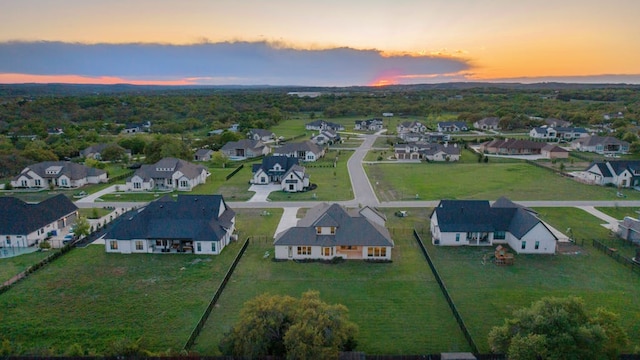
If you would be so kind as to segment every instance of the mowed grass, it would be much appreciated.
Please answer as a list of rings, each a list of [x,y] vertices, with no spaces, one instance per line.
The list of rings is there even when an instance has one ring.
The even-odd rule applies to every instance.
[[[337,201],[353,199],[353,195],[349,173],[347,167],[347,161],[353,155],[353,151],[344,150],[336,151],[328,151],[325,157],[316,162],[303,164],[310,178],[310,182],[319,186],[315,189],[307,192],[291,193],[280,191],[270,193],[269,200],[274,201],[307,201],[311,200],[324,201]],[[333,163],[336,156],[338,157],[337,166],[333,168]]]
[[[571,208],[538,209],[544,219],[559,229],[573,228],[577,239],[585,239],[585,247],[578,247],[578,254],[536,255],[516,255],[514,266],[499,267],[490,262],[483,263],[483,257],[493,255],[494,249],[489,247],[438,247],[431,245],[430,238],[423,239],[442,278],[481,352],[488,352],[487,335],[493,326],[501,325],[506,317],[510,317],[514,310],[527,306],[545,296],[578,296],[584,299],[589,309],[602,307],[619,314],[621,323],[627,332],[631,341],[626,351],[631,351],[640,344],[640,314],[637,310],[640,306],[640,276],[591,247],[587,239],[599,237],[608,233],[606,229],[599,230],[599,220],[582,210]]]
[[[627,216],[637,219],[640,215],[640,208],[634,207],[597,207],[597,211],[598,210],[602,212],[619,220],[623,220]]]
[[[181,350],[241,246],[239,242],[234,242],[218,256],[134,254],[129,255],[107,254],[103,245],[92,245],[82,249],[75,249],[15,286],[0,296],[0,332],[25,354],[42,349],[52,349],[54,354],[63,354],[72,344],[77,343],[94,353],[101,354],[110,349],[116,342],[142,340],[142,347],[154,351]]]
[[[271,241],[254,242],[249,246],[196,343],[194,349],[202,354],[213,355],[219,354],[218,344],[223,336],[237,321],[243,303],[263,293],[289,295],[297,297],[307,290],[318,290],[323,301],[330,303],[340,303],[348,307],[350,319],[359,326],[358,345],[357,349],[368,354],[425,354],[446,351],[470,351],[426,262],[410,232],[407,231],[394,237],[393,263],[374,264],[361,261],[349,261],[338,264],[276,262],[264,257],[266,250],[273,254]]]
[[[483,199],[494,200],[502,196],[515,200],[617,200],[616,188],[585,185],[560,176],[549,171],[523,162],[493,162],[491,158],[489,163],[455,163],[381,164],[363,165],[380,201],[394,201],[415,199],[417,193],[422,200],[453,199]],[[629,199],[640,200],[640,193],[634,190],[625,189],[621,190]]]
[[[37,251],[32,253],[6,258],[0,258],[0,284],[1,284],[35,264],[41,260],[52,254],[53,251],[44,252],[42,251]],[[12,249],[7,249],[7,253],[11,253]]]

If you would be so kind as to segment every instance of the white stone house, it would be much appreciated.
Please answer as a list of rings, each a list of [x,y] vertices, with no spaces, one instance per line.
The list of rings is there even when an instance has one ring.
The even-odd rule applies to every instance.
[[[599,154],[616,155],[628,154],[630,145],[628,142],[612,137],[606,136],[606,137],[594,135],[577,139],[571,142],[571,147],[579,151],[588,152],[594,152]]]
[[[104,183],[108,181],[107,174],[104,170],[92,168],[79,164],[67,161],[48,161],[31,165],[23,169],[20,174],[16,176],[12,179],[11,184],[14,188],[38,188],[45,189],[50,187],[63,188],[75,188],[90,184]]]
[[[303,142],[297,143],[289,143],[282,146],[273,150],[273,155],[280,156],[284,156],[296,158],[301,161],[310,162],[314,162],[316,161],[325,155],[325,149],[311,141],[308,140]]]
[[[634,160],[636,161],[616,161],[594,162],[582,173],[584,179],[594,184],[601,185],[611,184],[618,187],[628,188],[640,186],[640,161]]]
[[[305,168],[299,165],[297,158],[278,155],[264,157],[261,164],[254,164],[252,170],[252,178],[250,183],[260,185],[273,184],[271,183],[280,184],[282,190],[286,192],[296,192],[305,191],[310,185],[310,179]]]
[[[143,165],[135,172],[133,176],[126,180],[125,189],[129,191],[148,191],[156,189],[163,190],[173,190],[190,191],[197,185],[205,183],[207,178],[210,174],[204,166],[193,164],[184,160],[173,158],[165,158],[152,165]]]

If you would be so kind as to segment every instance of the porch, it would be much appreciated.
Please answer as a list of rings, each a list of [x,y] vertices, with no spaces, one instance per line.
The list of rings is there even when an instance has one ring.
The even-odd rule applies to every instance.
[[[362,254],[363,250],[361,246],[339,246],[335,247],[335,257],[342,257],[346,259],[363,259],[363,258]]]
[[[192,240],[178,240],[172,239],[170,240],[153,240],[149,241],[149,246],[153,253],[194,253],[194,248]]]
[[[476,246],[487,246],[491,245],[491,242],[489,238],[489,232],[468,232],[467,235],[467,240],[469,245]]]

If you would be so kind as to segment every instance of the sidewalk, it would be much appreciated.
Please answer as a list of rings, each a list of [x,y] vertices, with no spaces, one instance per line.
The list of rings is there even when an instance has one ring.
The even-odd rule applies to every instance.
[[[95,202],[96,199],[104,195],[111,193],[116,192],[116,187],[118,186],[122,186],[122,184],[118,185],[113,185],[109,187],[92,194],[90,194],[80,199],[76,200],[76,203],[91,203]]]
[[[285,207],[281,218],[277,228],[275,232],[274,238],[284,231],[288,229],[297,225],[297,221],[299,220],[296,216],[299,209],[298,207]]]
[[[581,209],[596,217],[606,222],[607,223],[601,224],[601,225],[617,234],[619,221],[616,219],[596,209],[592,206],[577,206],[577,208]]]

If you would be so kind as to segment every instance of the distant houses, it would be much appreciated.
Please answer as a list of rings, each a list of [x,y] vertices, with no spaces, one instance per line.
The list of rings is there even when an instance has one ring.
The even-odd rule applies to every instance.
[[[553,127],[543,126],[541,127],[536,127],[531,130],[529,134],[530,137],[536,139],[541,139],[547,141],[565,141],[569,142],[579,138],[583,138],[589,136],[589,132],[583,128],[561,127]]]
[[[475,129],[484,130],[499,130],[500,128],[499,124],[500,120],[498,117],[489,117],[476,121],[475,121],[473,125]]]
[[[332,130],[324,130],[316,134],[311,137],[311,141],[316,144],[321,146],[324,145],[332,145],[341,141],[341,136],[336,132]]]
[[[80,151],[80,155],[85,158],[91,158],[97,160],[102,160],[102,154],[105,150],[110,148],[114,148],[120,151],[128,157],[131,158],[131,150],[125,149],[119,145],[114,143],[109,144],[107,143],[99,143],[101,144],[96,144],[88,147]]]
[[[209,172],[204,166],[196,165],[181,159],[173,158],[164,158],[154,164],[148,165],[142,165],[131,177],[126,180],[126,184],[124,188],[129,191],[171,190],[191,191],[197,185],[205,183]]]
[[[48,161],[31,165],[23,169],[20,174],[14,177],[11,181],[11,185],[15,188],[37,188],[44,189],[52,187],[57,188],[77,188],[89,184],[107,183],[107,174],[104,170],[92,168],[79,164],[67,161]]]
[[[205,161],[211,161],[214,151],[210,149],[206,149],[202,148],[204,149],[199,149],[195,152],[194,157],[194,161],[204,162]]]
[[[355,121],[354,130],[375,131],[383,130],[384,126],[382,119],[374,118],[373,119],[361,120],[357,120]]]
[[[437,125],[437,131],[442,133],[445,132],[455,132],[468,131],[469,129],[466,123],[465,122],[453,121],[450,121],[446,122],[438,122]]]
[[[538,155],[542,153],[542,148],[546,146],[546,143],[528,140],[512,139],[496,139],[480,144],[479,150],[483,153],[501,155]]]
[[[134,134],[142,132],[149,132],[151,127],[151,122],[149,121],[145,121],[147,122],[133,123],[129,123],[125,124],[124,128],[121,132],[121,133],[126,134]]]
[[[592,135],[575,140],[571,143],[571,147],[576,150],[586,152],[592,152],[600,154],[613,155],[621,155],[629,152],[630,144],[627,142],[613,137]]]
[[[242,160],[266,155],[271,152],[271,148],[260,140],[248,139],[242,139],[238,141],[226,143],[220,150],[232,160]]]
[[[294,157],[289,157],[281,155],[265,156],[260,164],[254,164],[252,168],[252,178],[250,181],[251,184],[263,185],[272,184],[279,184],[282,190],[286,192],[297,192],[306,191],[310,185],[310,180],[305,168],[299,164],[298,159]]]
[[[299,159],[301,161],[310,162],[314,162],[321,158],[325,155],[325,149],[311,141],[307,140],[307,141],[295,143],[288,143],[280,147],[273,150],[273,154],[276,155],[291,157]]]
[[[250,129],[247,135],[250,139],[263,142],[263,143],[275,140],[275,134],[272,132],[268,130],[264,129]]]
[[[589,165],[582,174],[582,179],[590,183],[600,185],[606,185],[610,184],[618,187],[627,188],[640,186],[640,160],[630,161],[617,160],[613,161],[595,162]]]
[[[417,143],[397,144],[394,148],[394,154],[396,159],[401,160],[421,160],[441,162],[446,161],[459,161],[461,153],[460,148],[455,144],[445,144],[431,143],[415,142]]]
[[[345,129],[343,125],[323,120],[316,120],[311,122],[310,122],[305,125],[306,130],[314,130],[319,131],[323,130],[344,131]]]

